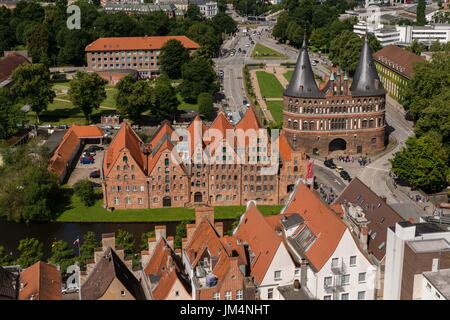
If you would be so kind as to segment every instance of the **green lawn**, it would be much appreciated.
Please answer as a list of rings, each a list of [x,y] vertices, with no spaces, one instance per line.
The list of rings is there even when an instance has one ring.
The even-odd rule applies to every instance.
[[[283,108],[283,102],[281,101],[266,101],[266,103],[273,117],[277,124],[282,124],[283,118],[282,112]]]
[[[72,196],[70,204],[56,221],[61,222],[164,222],[173,221],[194,220],[195,216],[194,209],[190,208],[171,208],[149,209],[116,210],[111,213],[102,207],[102,200],[98,200],[94,206],[90,207],[85,207],[80,201],[77,196]],[[245,210],[245,206],[220,206],[215,208],[215,219],[234,219],[240,216]],[[266,215],[278,214],[283,206],[277,205],[272,206],[258,206],[261,212]]]
[[[197,104],[193,104],[185,102],[181,96],[180,93],[177,93],[177,97],[180,102],[180,105],[178,107],[179,110],[194,110],[198,111],[198,106]]]
[[[290,81],[292,77],[294,72],[293,70],[290,70],[283,74],[283,75],[288,81]]]
[[[262,59],[285,59],[286,57],[285,55],[277,51],[270,48],[259,43],[257,43],[254,48],[251,55],[253,58]]]
[[[283,95],[283,90],[284,90],[282,86],[274,75],[263,71],[257,71],[256,74],[261,91],[261,93],[264,97],[269,98],[281,98]]]

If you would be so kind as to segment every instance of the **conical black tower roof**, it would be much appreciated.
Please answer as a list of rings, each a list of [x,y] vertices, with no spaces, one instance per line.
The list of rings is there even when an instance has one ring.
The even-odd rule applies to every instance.
[[[364,38],[364,42],[360,54],[359,61],[353,80],[350,90],[353,96],[368,96],[385,94],[385,91],[381,82],[378,75],[372,55],[372,51],[369,44],[367,34]]]
[[[298,57],[295,68],[294,73],[290,82],[287,88],[284,93],[284,95],[293,97],[312,98],[321,98],[325,96],[319,89],[315,80],[308,53],[306,43],[306,37],[304,37],[303,44]]]

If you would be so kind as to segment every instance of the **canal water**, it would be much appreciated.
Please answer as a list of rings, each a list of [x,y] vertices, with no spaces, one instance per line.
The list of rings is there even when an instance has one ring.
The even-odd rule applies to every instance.
[[[156,225],[165,225],[167,229],[167,236],[174,236],[178,222],[138,223],[61,223],[55,222],[32,224],[28,225],[20,223],[11,222],[4,220],[0,220],[0,245],[4,246],[8,252],[12,252],[13,256],[17,257],[17,248],[20,240],[29,237],[37,238],[43,245],[45,258],[49,257],[51,249],[51,244],[56,240],[63,240],[72,245],[79,235],[81,241],[84,234],[90,231],[94,232],[100,241],[102,233],[114,233],[120,229],[126,230],[134,235],[137,252],[141,246],[141,235],[146,232],[153,231]],[[233,220],[224,220],[224,232],[230,229],[232,224]],[[77,254],[78,248],[74,245],[74,250]]]

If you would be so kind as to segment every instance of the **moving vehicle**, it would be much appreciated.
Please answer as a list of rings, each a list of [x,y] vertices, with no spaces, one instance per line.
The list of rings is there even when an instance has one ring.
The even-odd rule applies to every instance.
[[[328,159],[324,161],[324,165],[329,168],[331,169],[335,169],[336,167],[336,166],[333,161],[332,159]]]
[[[341,171],[344,171],[344,168],[340,166],[336,166],[335,169],[339,174]]]
[[[345,180],[350,181],[352,180],[350,176],[347,171],[344,170],[340,172],[340,176]]]
[[[89,177],[92,178],[100,178],[100,170],[98,169],[96,170],[95,170],[91,172],[90,171]]]
[[[70,288],[66,288],[61,291],[61,292],[63,295],[72,293],[76,293],[80,290],[79,289],[78,287],[68,287]]]

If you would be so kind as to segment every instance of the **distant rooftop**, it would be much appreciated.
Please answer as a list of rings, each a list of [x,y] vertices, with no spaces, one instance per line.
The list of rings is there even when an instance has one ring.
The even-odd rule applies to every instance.
[[[448,300],[450,299],[450,269],[444,269],[434,272],[424,272],[423,274],[428,281]]]
[[[432,252],[441,251],[446,250],[444,251],[450,250],[450,243],[444,239],[432,239],[430,240],[420,240],[408,241],[408,245],[417,253],[421,253]]]
[[[297,289],[296,290],[294,286],[295,285],[291,284],[290,285],[282,286],[278,286],[277,289],[286,301],[287,300],[312,300],[312,299],[309,295],[303,288]]]

